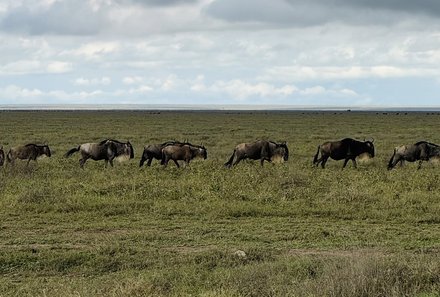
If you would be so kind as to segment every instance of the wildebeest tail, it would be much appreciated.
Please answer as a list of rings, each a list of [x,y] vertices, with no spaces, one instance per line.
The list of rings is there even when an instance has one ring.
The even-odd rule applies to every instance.
[[[165,164],[165,154],[163,148],[161,151],[161,160],[160,164],[163,165]]]
[[[388,165],[387,169],[388,167],[388,171],[389,170],[393,168],[393,164],[394,158],[396,154],[397,150],[395,147],[394,150],[393,154],[390,159]]]
[[[70,157],[72,154],[80,150],[80,146],[78,146],[78,147],[70,149],[65,155],[66,158]]]
[[[228,161],[224,164],[224,166],[229,167],[231,166],[236,152],[235,148],[231,156]]]
[[[9,150],[6,156],[8,162],[10,163],[12,161],[11,150]]]
[[[317,163],[320,150],[320,145],[318,145],[316,154],[315,155],[313,160],[313,164],[316,164]]]

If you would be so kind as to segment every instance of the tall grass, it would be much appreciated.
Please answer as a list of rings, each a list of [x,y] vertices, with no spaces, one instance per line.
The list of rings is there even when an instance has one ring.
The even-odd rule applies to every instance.
[[[435,114],[315,113],[153,112],[4,112],[0,115],[0,144],[9,147],[30,142],[48,142],[54,154],[27,167],[21,161],[13,168],[7,166],[0,169],[0,295],[33,296],[180,296],[184,295],[217,296],[436,296],[440,294],[439,281],[440,216],[439,169],[436,163],[424,164],[420,171],[413,163],[389,172],[385,168],[394,146],[425,139],[440,144],[437,132],[440,116]],[[344,137],[375,138],[376,158],[359,163],[357,171],[350,166],[341,171],[342,163],[330,160],[325,170],[313,167],[311,161],[319,143]],[[155,160],[152,167],[137,168],[144,144],[161,142],[172,139],[188,140],[196,144],[203,142],[208,149],[208,160],[194,160],[189,167],[177,169],[171,163],[165,170]],[[128,139],[134,144],[136,159],[105,169],[102,162],[87,161],[84,171],[78,167],[78,154],[66,160],[62,155],[69,149],[85,142],[98,141],[109,137],[122,140]],[[231,170],[222,167],[236,144],[261,138],[288,142],[291,155],[288,163],[260,167],[258,162],[244,161]],[[241,258],[233,253],[242,249],[247,255]]]

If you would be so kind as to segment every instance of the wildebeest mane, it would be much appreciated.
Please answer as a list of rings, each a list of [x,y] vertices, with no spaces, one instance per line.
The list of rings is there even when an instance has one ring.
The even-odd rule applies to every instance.
[[[106,139],[98,143],[101,145],[105,144],[107,142],[112,142],[120,144],[126,144],[117,140],[111,139]]]
[[[425,143],[431,146],[438,147],[440,147],[439,145],[425,141],[420,141],[414,144],[416,145],[425,144]]]

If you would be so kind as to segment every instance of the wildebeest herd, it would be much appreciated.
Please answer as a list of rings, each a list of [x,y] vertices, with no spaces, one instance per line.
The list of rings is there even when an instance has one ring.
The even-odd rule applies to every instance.
[[[176,166],[180,167],[178,161],[184,161],[187,165],[196,157],[207,159],[207,149],[202,145],[194,145],[186,141],[182,142],[176,141],[169,141],[159,144],[145,145],[139,164],[141,168],[147,160],[147,166],[151,166],[153,159],[158,159],[165,168],[171,159]],[[374,140],[359,141],[349,138],[345,138],[339,141],[326,142],[318,146],[317,151],[313,159],[313,165],[324,167],[329,158],[336,160],[344,160],[343,167],[351,160],[355,168],[357,167],[356,158],[366,153],[372,159],[375,155]],[[113,168],[113,160],[128,160],[134,158],[134,149],[129,141],[123,142],[112,139],[106,139],[98,143],[85,143],[71,149],[65,154],[66,159],[76,152],[80,153],[79,165],[82,169],[88,159],[105,161],[105,168],[109,162]],[[273,141],[259,140],[251,143],[241,143],[235,147],[231,156],[224,166],[228,168],[235,166],[243,159],[259,160],[262,167],[265,161],[270,162],[278,160],[287,161],[289,157],[289,152],[286,142],[277,143]],[[390,171],[398,164],[403,165],[404,161],[412,162],[419,161],[418,168],[419,170],[423,161],[428,161],[432,158],[440,156],[440,146],[426,141],[420,141],[414,144],[395,147],[387,167]],[[0,167],[4,164],[5,160],[13,166],[16,159],[27,160],[27,166],[31,160],[35,161],[42,156],[51,157],[51,151],[48,145],[27,144],[22,146],[11,147],[6,156],[2,145],[0,149]]]

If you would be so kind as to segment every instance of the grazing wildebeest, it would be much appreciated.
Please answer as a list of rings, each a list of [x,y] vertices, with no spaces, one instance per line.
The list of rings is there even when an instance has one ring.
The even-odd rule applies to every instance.
[[[202,145],[198,146],[199,145],[193,145],[189,143],[175,143],[177,144],[166,145],[162,150],[162,158],[161,163],[165,168],[170,160],[173,160],[177,167],[179,168],[178,160],[184,160],[188,166],[190,161],[196,157],[201,157],[199,158],[207,159],[207,152],[206,148]]]
[[[13,165],[14,165],[17,158],[23,160],[27,160],[27,166],[31,160],[37,161],[37,158],[43,155],[48,156],[46,157],[51,157],[51,153],[50,149],[47,145],[27,144],[25,145],[11,148],[8,153],[7,156],[7,161]]]
[[[75,148],[70,149],[65,155],[65,157],[70,157],[74,153],[79,151],[81,154],[81,158],[79,161],[81,169],[89,158],[96,161],[99,160],[105,160],[105,168],[109,162],[113,168],[113,160],[116,158],[126,159],[130,159],[134,158],[134,151],[132,146],[130,142],[123,143],[119,141],[110,139],[106,139],[98,143],[88,143],[82,144]]]
[[[234,150],[230,158],[224,165],[229,168],[229,167],[237,165],[241,160],[248,158],[254,160],[260,160],[261,166],[263,166],[264,161],[272,162],[275,158],[283,158],[284,162],[288,160],[289,154],[288,148],[286,142],[278,143],[271,141],[259,140],[252,143],[242,143],[237,145]]]
[[[411,145],[406,145],[395,147],[394,152],[388,164],[388,171],[395,167],[396,164],[400,162],[400,165],[403,165],[403,162],[406,161],[412,162],[419,161],[418,169],[420,169],[423,161],[427,161],[431,158],[440,156],[440,146],[429,142],[421,141]]]
[[[339,141],[326,142],[318,146],[318,148],[313,160],[313,164],[317,166],[321,163],[322,168],[325,168],[325,165],[329,157],[335,160],[340,160],[344,159],[343,168],[346,166],[348,161],[352,159],[353,165],[355,168],[357,167],[356,158],[357,157],[362,154],[367,153],[370,157],[374,157],[374,147],[373,140],[369,141],[358,141],[350,138],[346,138]],[[319,153],[321,153],[321,157],[318,159]]]
[[[0,149],[0,166],[3,166],[5,158],[4,149],[3,151],[3,146],[1,146]]]
[[[165,146],[169,145],[178,144],[183,144],[183,143],[176,141],[170,141],[160,144],[145,145],[144,150],[138,167],[142,167],[145,161],[147,161],[147,166],[151,166],[153,159],[161,160],[162,158],[162,150]]]

